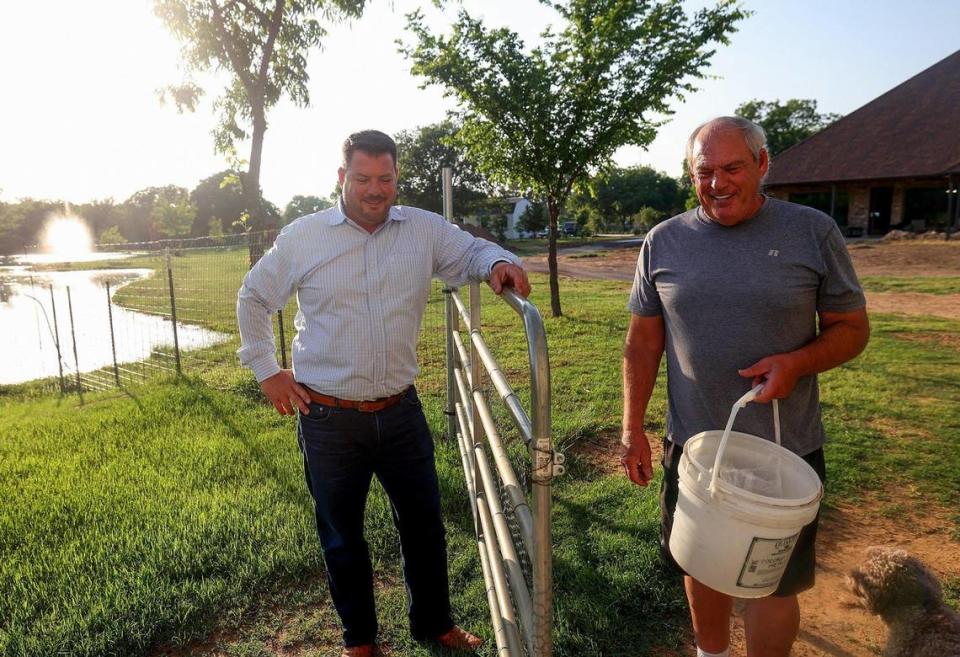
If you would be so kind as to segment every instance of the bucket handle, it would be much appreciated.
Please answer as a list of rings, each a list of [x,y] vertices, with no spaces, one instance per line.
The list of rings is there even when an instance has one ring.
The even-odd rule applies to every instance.
[[[716,455],[709,490],[712,497],[716,496],[720,464],[736,417],[740,409],[745,407],[747,403],[753,401],[763,389],[764,384],[760,383],[749,391],[734,403]],[[780,418],[779,416],[778,399],[773,399],[773,414],[776,445],[781,446]]]

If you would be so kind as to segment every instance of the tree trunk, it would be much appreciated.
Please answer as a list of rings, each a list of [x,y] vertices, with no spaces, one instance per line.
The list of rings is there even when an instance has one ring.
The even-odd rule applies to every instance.
[[[549,217],[548,243],[549,245],[548,258],[550,293],[552,316],[557,317],[563,316],[560,301],[558,277],[557,248],[559,206],[555,197],[548,195],[547,202]]]
[[[263,141],[266,128],[265,110],[262,106],[253,108],[253,127],[250,159],[247,173],[242,177],[244,199],[249,217],[249,266],[253,267],[276,237],[276,231],[272,221],[267,217],[262,200],[259,181],[260,177]]]

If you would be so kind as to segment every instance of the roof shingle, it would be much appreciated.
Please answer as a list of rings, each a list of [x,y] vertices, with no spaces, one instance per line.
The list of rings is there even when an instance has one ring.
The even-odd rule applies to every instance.
[[[941,176],[960,172],[960,52],[959,50],[802,142],[774,157],[766,186],[880,179]]]

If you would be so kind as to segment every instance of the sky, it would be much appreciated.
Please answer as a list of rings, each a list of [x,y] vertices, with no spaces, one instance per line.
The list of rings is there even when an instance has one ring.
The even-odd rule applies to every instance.
[[[30,2],[0,1],[0,202],[27,197],[66,200],[76,203],[109,198],[119,201],[148,186],[174,184],[192,189],[200,180],[227,167],[224,157],[214,152],[211,132],[217,120],[211,106],[219,91],[214,75],[200,79],[209,92],[195,114],[182,114],[158,101],[157,89],[183,80],[178,44],[154,15],[151,0],[34,0]],[[696,125],[714,116],[729,114],[746,99],[815,99],[821,112],[849,113],[960,48],[960,0],[948,0],[746,0],[741,4],[754,12],[732,36],[730,46],[720,46],[698,92],[671,104],[675,112],[648,148],[624,147],[614,157],[619,166],[648,165],[675,176],[679,174],[686,136]],[[296,194],[328,195],[335,185],[341,140],[350,132],[371,127],[391,133],[440,121],[455,104],[436,87],[422,88],[394,43],[397,38],[406,39],[404,14],[423,4],[438,31],[449,23],[426,0],[372,0],[362,18],[347,25],[333,25],[321,51],[312,52],[309,61],[311,107],[299,108],[284,100],[268,114],[261,185],[266,198],[282,207]],[[512,27],[528,45],[555,16],[536,0],[463,0],[469,11],[492,25]],[[691,10],[710,3],[689,0]]]

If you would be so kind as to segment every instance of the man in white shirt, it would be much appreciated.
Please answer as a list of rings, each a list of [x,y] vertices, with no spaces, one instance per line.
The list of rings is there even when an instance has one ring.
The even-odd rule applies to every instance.
[[[473,237],[432,212],[394,205],[398,172],[395,142],[381,131],[363,131],[346,138],[339,176],[342,195],[336,207],[297,219],[282,230],[274,245],[248,273],[238,296],[241,362],[252,369],[264,393],[282,415],[299,412],[298,433],[307,484],[315,503],[316,518],[332,599],[344,625],[344,657],[371,657],[379,655],[371,563],[362,530],[364,507],[372,475],[376,474],[390,500],[403,554],[411,633],[416,640],[434,640],[447,648],[477,650],[482,641],[454,624],[450,611],[445,542],[431,436],[413,384],[418,371],[415,344],[434,275],[453,285],[486,279],[497,294],[507,285],[526,297],[531,287],[516,257],[491,242]],[[284,370],[276,363],[272,316],[295,292],[298,300],[292,370]]]

